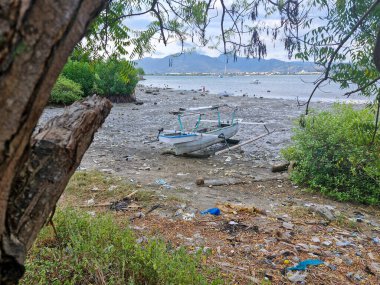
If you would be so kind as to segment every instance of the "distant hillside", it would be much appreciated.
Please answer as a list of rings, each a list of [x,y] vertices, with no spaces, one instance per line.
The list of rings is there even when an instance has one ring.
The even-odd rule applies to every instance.
[[[183,54],[177,57],[169,56],[162,58],[146,58],[136,61],[138,67],[142,67],[147,74],[180,73],[224,73],[226,68],[227,73],[248,72],[269,72],[294,73],[303,71],[310,72],[314,72],[316,71],[314,63],[297,61],[289,62],[273,59],[252,59],[240,58],[236,61],[230,60],[227,64],[224,56],[222,55],[218,57],[211,57],[195,53],[188,54]]]

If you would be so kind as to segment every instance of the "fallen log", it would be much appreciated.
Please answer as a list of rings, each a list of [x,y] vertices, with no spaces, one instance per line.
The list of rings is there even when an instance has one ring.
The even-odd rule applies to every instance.
[[[67,107],[62,115],[52,119],[37,133],[32,137],[29,151],[24,154],[11,187],[6,216],[6,230],[2,236],[3,248],[2,254],[8,256],[8,262],[0,265],[14,269],[19,267],[22,271],[27,250],[31,247],[39,232],[53,211],[71,176],[79,165],[84,154],[92,142],[95,133],[102,124],[112,108],[110,101],[104,98],[94,96]]]
[[[282,163],[274,165],[271,167],[271,171],[275,173],[276,172],[280,172],[287,171],[290,164],[290,162],[284,162],[286,163]]]
[[[225,179],[205,179],[202,181],[201,182],[198,178],[195,183],[199,186],[205,186],[209,187],[216,186],[225,186],[232,185],[243,184],[246,182],[239,179],[232,178],[229,178]]]

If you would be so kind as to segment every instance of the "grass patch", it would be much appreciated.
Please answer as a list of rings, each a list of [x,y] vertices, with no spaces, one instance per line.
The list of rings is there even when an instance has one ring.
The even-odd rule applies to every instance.
[[[137,188],[135,185],[127,183],[124,179],[105,174],[101,172],[93,170],[94,171],[77,171],[72,177],[65,191],[65,197],[61,202],[61,206],[68,206],[78,205],[78,199],[82,205],[87,200],[93,198],[97,203],[115,201],[122,199],[127,195],[136,190],[140,190],[132,197],[143,206],[145,206],[155,197],[154,192],[141,188]]]
[[[82,211],[67,209],[56,212],[55,221],[59,239],[55,238],[50,227],[45,227],[41,232],[27,259],[26,266],[26,273],[20,284],[227,284],[219,276],[217,272],[201,266],[206,257],[201,252],[191,255],[183,248],[176,249],[158,239],[150,239],[146,242],[138,243],[132,231],[128,229],[123,229],[116,225],[114,218],[109,214],[100,215],[93,217]]]

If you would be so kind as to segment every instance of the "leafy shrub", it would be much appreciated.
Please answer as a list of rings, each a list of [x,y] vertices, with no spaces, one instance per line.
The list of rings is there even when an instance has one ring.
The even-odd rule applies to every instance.
[[[141,75],[145,75],[145,72],[143,68],[139,67],[140,68],[136,68],[136,70],[137,74],[143,76]]]
[[[93,69],[89,63],[84,61],[79,61],[69,60],[64,67],[62,74],[67,78],[81,85],[85,96],[92,95],[93,90],[95,81],[95,74]]]
[[[50,100],[50,103],[57,104],[69,105],[76,101],[81,99],[83,95],[83,91],[81,90],[81,86],[73,81],[61,75],[58,79],[53,88],[51,92]]]
[[[331,112],[324,112],[306,117],[304,121],[304,127],[295,129],[295,134],[292,139],[294,144],[283,151],[284,157],[288,160],[296,161],[297,166],[291,175],[292,180],[328,195],[342,201],[348,200],[372,204],[380,203],[380,134],[376,136],[375,141],[371,144],[375,125],[374,112],[368,109],[360,110],[354,110],[350,105],[335,105]]]
[[[131,96],[138,82],[138,77],[136,69],[128,62],[119,60],[111,59],[106,61],[98,61],[95,65],[95,87],[98,94],[104,96]]]
[[[114,220],[110,215],[100,215],[93,217],[84,212],[65,209],[57,212],[55,222],[59,239],[55,239],[51,229],[46,227],[41,232],[37,241],[28,257],[26,264],[26,273],[21,283],[26,284],[134,284],[224,284],[217,276],[213,282],[206,279],[212,277],[200,272],[201,253],[190,255],[182,248],[178,250],[173,248],[161,241],[152,239],[139,245],[131,230],[118,228]]]

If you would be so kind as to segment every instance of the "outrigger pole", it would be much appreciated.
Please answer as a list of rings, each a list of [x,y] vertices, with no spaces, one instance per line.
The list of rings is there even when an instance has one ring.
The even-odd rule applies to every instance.
[[[232,147],[228,148],[225,149],[214,153],[216,154],[214,155],[219,155],[231,151],[229,150],[233,150],[245,145],[253,142],[259,139],[269,135],[276,131],[276,130],[269,131],[265,125],[264,126],[266,130],[268,132],[259,136],[244,142],[236,145]]]

